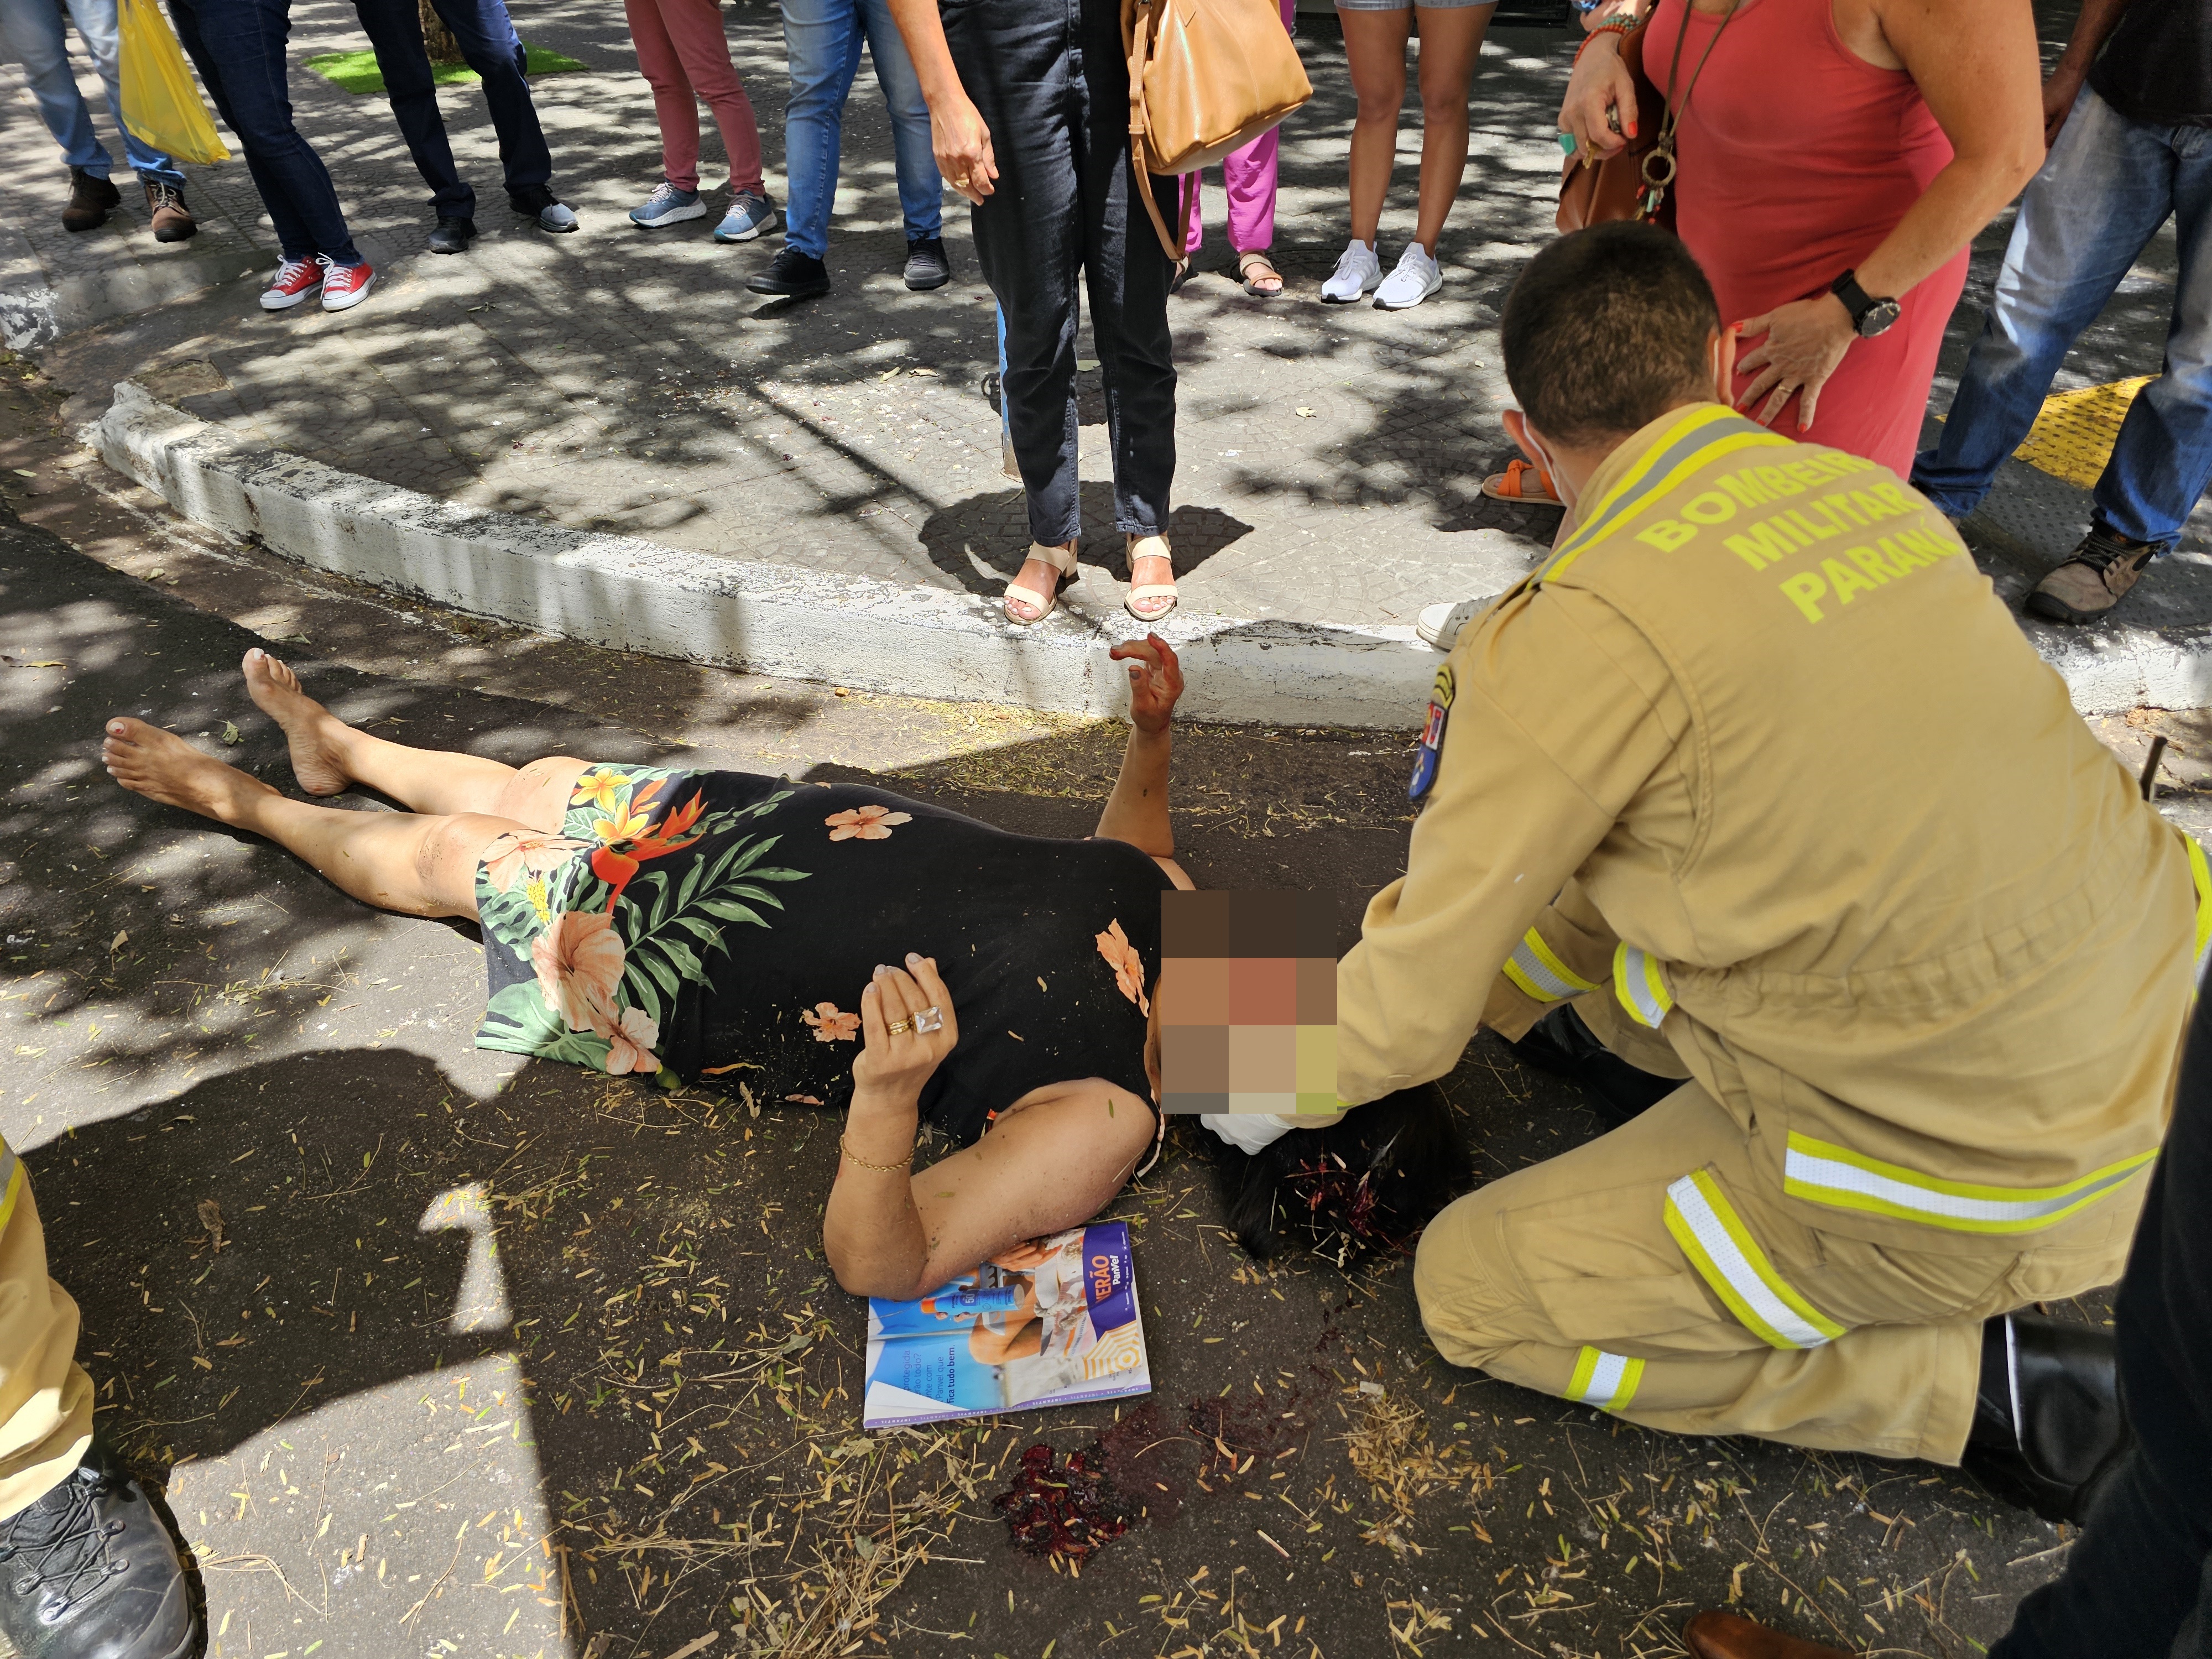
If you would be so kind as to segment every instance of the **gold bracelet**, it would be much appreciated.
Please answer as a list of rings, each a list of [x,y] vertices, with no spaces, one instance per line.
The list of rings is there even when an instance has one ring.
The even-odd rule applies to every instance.
[[[893,1173],[909,1173],[914,1152],[911,1149],[906,1158],[897,1164],[877,1164],[860,1158],[851,1152],[844,1136],[841,1133],[840,1146],[842,1157],[861,1168],[877,1172]]]

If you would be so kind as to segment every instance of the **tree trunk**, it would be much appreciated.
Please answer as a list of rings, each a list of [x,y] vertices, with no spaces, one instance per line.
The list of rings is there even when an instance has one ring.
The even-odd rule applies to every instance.
[[[456,64],[464,62],[462,51],[457,40],[437,15],[429,0],[418,0],[418,15],[428,57],[434,64]]]

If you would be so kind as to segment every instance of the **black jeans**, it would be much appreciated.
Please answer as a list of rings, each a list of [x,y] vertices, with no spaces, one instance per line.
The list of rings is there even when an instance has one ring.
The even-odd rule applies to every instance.
[[[999,175],[994,193],[972,212],[978,263],[1006,318],[1006,364],[1001,391],[1027,497],[1030,534],[1036,542],[1058,545],[1080,535],[1075,389],[1079,270],[1087,283],[1094,338],[1103,373],[1115,479],[1116,528],[1143,536],[1164,531],[1175,463],[1175,373],[1165,307],[1172,268],[1139,198],[1127,137],[1127,79],[1117,0],[940,0],[946,37],[963,84],[988,127]],[[1172,222],[1172,182],[1157,197]]]
[[[289,29],[289,0],[170,0],[170,10],[181,43],[196,66],[220,116],[240,139],[250,172],[287,258],[307,259],[320,254],[340,266],[360,263],[326,167],[295,126],[287,77],[286,50]]]
[[[2212,1659],[2212,997],[2199,996],[2167,1141],[2156,1169],[2118,1299],[2116,1319],[2121,1389],[2140,1443],[2124,1468],[2092,1509],[2060,1577],[2025,1599],[2010,1632],[1990,1650],[1990,1659]]]
[[[474,190],[459,178],[439,108],[433,70],[422,38],[415,0],[355,0],[356,13],[375,52],[392,111],[422,179],[434,192],[431,205],[439,217],[472,218],[475,207]],[[526,76],[526,56],[502,0],[433,0],[434,9],[457,39],[468,65],[478,73],[498,137],[507,194],[526,198],[550,183],[550,155]]]

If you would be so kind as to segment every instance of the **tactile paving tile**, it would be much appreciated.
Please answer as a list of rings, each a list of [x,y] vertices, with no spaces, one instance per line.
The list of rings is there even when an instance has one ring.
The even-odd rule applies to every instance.
[[[2014,452],[2014,458],[2082,489],[2093,489],[2107,464],[2128,409],[2137,392],[2155,377],[2141,376],[2054,394],[2046,398],[2027,438]]]

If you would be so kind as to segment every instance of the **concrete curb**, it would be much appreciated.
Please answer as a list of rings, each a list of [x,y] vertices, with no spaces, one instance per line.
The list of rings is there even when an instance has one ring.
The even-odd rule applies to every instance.
[[[240,266],[256,267],[264,259],[256,250],[213,246],[149,258],[131,258],[109,269],[73,272],[50,278],[27,238],[11,226],[0,226],[0,344],[18,351],[36,350],[64,334],[112,318],[132,315],[240,276]]]
[[[123,381],[87,441],[111,466],[154,490],[185,517],[313,567],[467,612],[602,646],[909,696],[1000,702],[1052,711],[1107,716],[1127,708],[1126,672],[1106,655],[1113,642],[1143,632],[1133,620],[1116,633],[1061,613],[1035,629],[1008,625],[992,599],[922,586],[830,578],[795,567],[726,559],[449,503],[299,458],[252,447]],[[1236,723],[1402,729],[1419,726],[1438,658],[1406,628],[1249,621],[1177,613],[1158,630],[1179,653],[1188,684],[1181,711],[1194,719]]]

